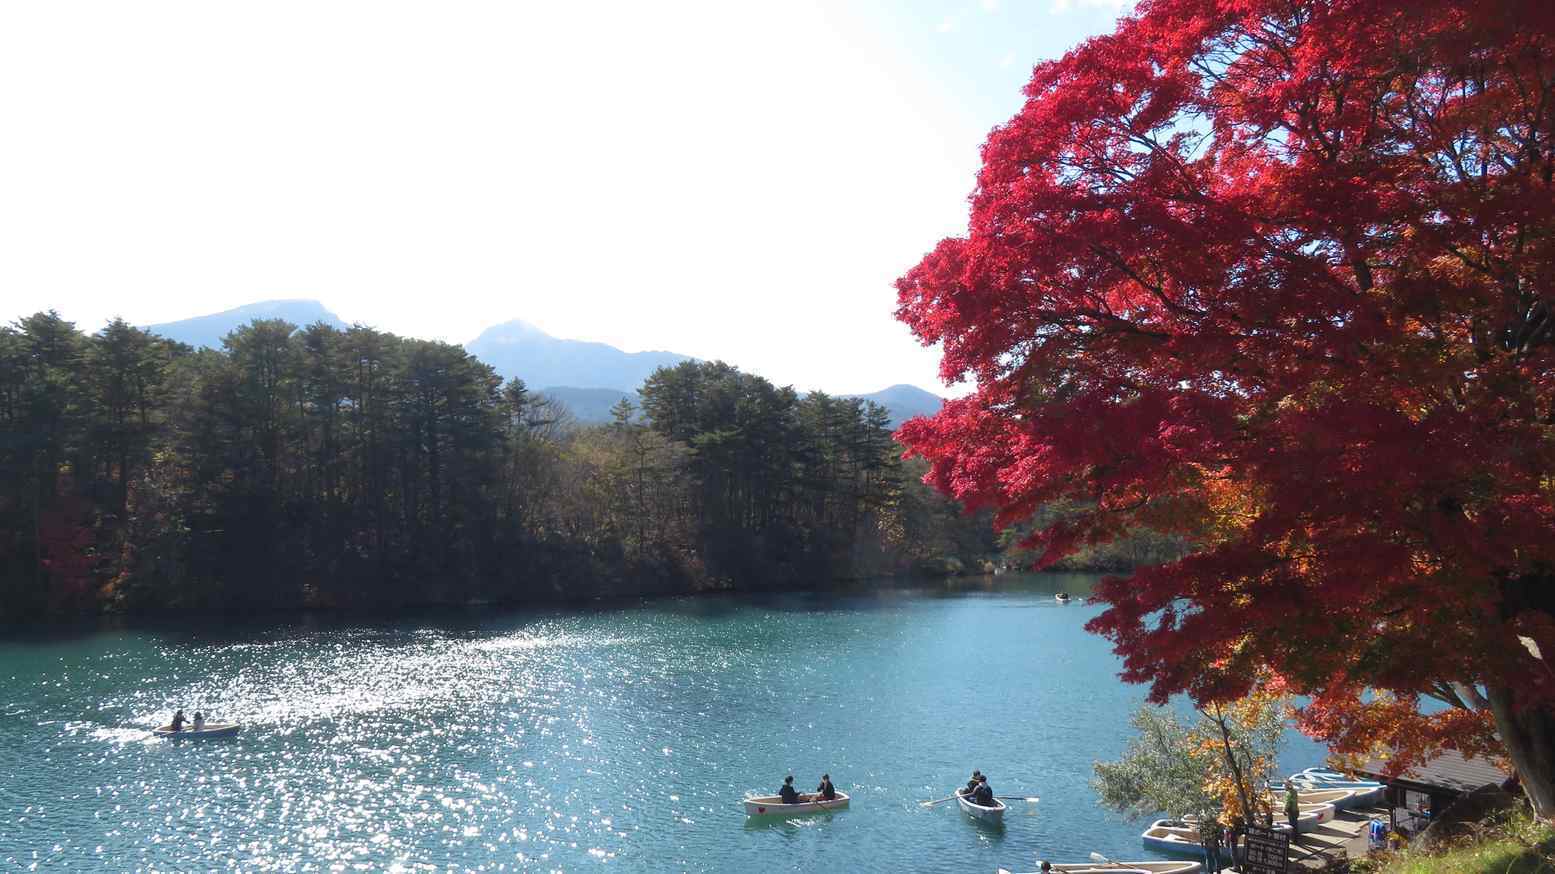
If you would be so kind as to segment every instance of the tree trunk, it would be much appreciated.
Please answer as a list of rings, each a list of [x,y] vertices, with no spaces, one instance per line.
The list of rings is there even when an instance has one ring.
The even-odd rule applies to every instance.
[[[1555,713],[1547,706],[1522,704],[1511,686],[1487,685],[1486,690],[1498,731],[1522,785],[1538,816],[1548,821],[1555,818]]]

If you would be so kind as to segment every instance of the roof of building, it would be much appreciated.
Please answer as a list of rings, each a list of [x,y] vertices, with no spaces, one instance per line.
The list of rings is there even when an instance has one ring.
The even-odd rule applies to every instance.
[[[1386,760],[1372,759],[1357,769],[1358,773],[1392,784],[1412,788],[1446,790],[1458,793],[1466,793],[1490,784],[1501,785],[1512,775],[1496,763],[1483,758],[1468,758],[1455,751],[1446,750],[1432,760],[1408,770],[1397,777],[1385,776]]]

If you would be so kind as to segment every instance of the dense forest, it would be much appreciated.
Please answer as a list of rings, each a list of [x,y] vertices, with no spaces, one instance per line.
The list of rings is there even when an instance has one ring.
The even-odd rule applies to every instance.
[[[223,351],[190,348],[116,321],[89,337],[51,311],[0,328],[0,618],[103,611],[341,607],[568,599],[631,593],[798,587],[981,559],[997,550],[986,516],[968,516],[921,484],[922,464],[902,461],[883,409],[869,402],[794,392],[722,363],[688,362],[656,372],[641,388],[641,410],[620,404],[610,425],[579,427],[562,407],[452,345],[405,338],[367,328],[257,320],[225,337]]]

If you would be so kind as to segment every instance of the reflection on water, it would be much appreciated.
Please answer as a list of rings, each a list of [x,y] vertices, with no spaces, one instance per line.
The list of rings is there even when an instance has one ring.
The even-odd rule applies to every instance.
[[[1092,759],[1117,755],[1141,691],[1116,682],[1117,661],[1080,627],[1095,607],[1056,604],[1053,591],[1083,592],[1090,578],[1001,578],[991,591],[946,586],[835,597],[811,594],[672,600],[606,610],[442,616],[426,621],[106,631],[0,644],[0,867],[41,865],[112,870],[446,870],[793,870],[821,863],[848,871],[1027,865],[1038,855],[1081,860],[1090,850],[1137,858],[1139,827],[1097,811],[1087,783]],[[825,770],[853,797],[849,810],[773,822],[744,818],[741,797],[774,791],[788,772],[807,790]],[[950,804],[924,809],[918,800],[942,797],[974,767],[990,772],[997,792],[1041,793],[1039,806],[1013,802],[1003,829],[976,824]],[[148,734],[178,707],[245,724],[232,740],[165,742]]]

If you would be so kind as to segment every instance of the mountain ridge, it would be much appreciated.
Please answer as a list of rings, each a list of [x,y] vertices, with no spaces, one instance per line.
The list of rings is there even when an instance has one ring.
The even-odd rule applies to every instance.
[[[640,407],[637,390],[655,369],[699,359],[666,350],[627,352],[604,342],[557,338],[524,319],[513,319],[488,327],[462,348],[491,366],[506,379],[521,378],[530,388],[564,403],[579,423],[590,424],[610,421],[610,408],[623,397]],[[147,331],[191,345],[221,349],[223,336],[255,319],[281,318],[300,326],[321,321],[344,331],[350,326],[316,299],[294,298],[261,301],[211,314],[145,326]],[[886,408],[894,428],[911,417],[936,413],[944,399],[911,384],[899,383],[871,393],[837,395],[872,401]]]
[[[343,331],[350,326],[316,299],[292,298],[261,301],[210,314],[143,326],[146,331],[197,347],[203,346],[218,350],[222,348],[222,338],[235,329],[256,319],[283,319],[301,327],[321,321]]]

